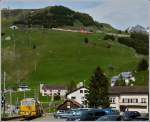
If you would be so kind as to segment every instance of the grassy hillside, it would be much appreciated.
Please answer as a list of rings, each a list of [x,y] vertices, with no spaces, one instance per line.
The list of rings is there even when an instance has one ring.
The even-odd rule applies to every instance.
[[[128,47],[121,44],[116,41],[112,42],[108,40],[103,40],[105,33],[97,33],[90,35],[84,35],[80,33],[65,32],[55,31],[48,29],[44,29],[36,28],[28,29],[10,30],[6,25],[2,31],[6,34],[2,38],[2,71],[6,71],[7,75],[6,79],[6,83],[7,87],[15,87],[19,83],[27,83],[30,87],[34,88],[39,86],[39,83],[56,84],[61,84],[66,85],[69,81],[73,80],[77,82],[87,80],[86,83],[87,83],[96,67],[99,65],[104,71],[109,78],[114,75],[119,75],[117,74],[123,71],[131,71],[136,70],[137,64],[141,58],[138,57],[133,49]],[[137,79],[136,84],[139,85],[143,85],[148,83],[148,72],[142,72],[137,75]],[[89,40],[89,44],[85,44],[83,39],[87,36]],[[5,41],[4,38],[10,35],[12,39]],[[110,72],[109,67],[110,65],[114,67],[114,70]],[[107,48],[107,44],[111,44],[111,48]]]

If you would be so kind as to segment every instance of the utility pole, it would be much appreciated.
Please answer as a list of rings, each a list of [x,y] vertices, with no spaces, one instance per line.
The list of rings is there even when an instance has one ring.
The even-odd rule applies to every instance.
[[[34,98],[37,100],[36,88],[35,90],[34,88]]]
[[[37,100],[39,100],[39,94],[40,90],[38,86],[37,88]]]
[[[36,59],[35,61],[35,65],[34,63],[35,67],[35,71],[36,73],[37,66]]]
[[[24,99],[26,97],[25,92],[24,90]]]
[[[4,70],[4,87],[3,85],[4,89],[4,93],[6,89],[5,85],[6,79],[6,72]]]
[[[84,91],[84,109],[86,105],[85,104],[85,89]],[[87,80],[84,80],[83,83],[83,87],[85,88],[85,81]]]
[[[12,106],[12,96],[11,89],[9,93],[11,94],[9,94],[10,96],[10,117],[12,114],[11,108]]]
[[[3,97],[2,95],[3,101],[2,100],[3,103],[3,117],[5,117],[5,103],[6,101],[4,91],[3,93]]]

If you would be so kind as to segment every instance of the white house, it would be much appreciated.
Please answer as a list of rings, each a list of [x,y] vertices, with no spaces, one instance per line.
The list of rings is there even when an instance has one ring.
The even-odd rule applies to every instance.
[[[88,89],[82,86],[83,87],[80,87],[71,92],[67,94],[67,99],[71,99],[76,101],[82,105],[84,105],[85,100],[86,100],[85,96],[88,92]]]
[[[113,76],[111,79],[111,87],[115,86],[115,83],[119,80],[119,76]]]
[[[126,111],[124,110],[135,111],[139,111],[141,113],[148,113],[149,107],[148,109],[149,104],[148,95],[148,87],[136,86],[113,86],[115,87],[111,87],[110,86],[109,91],[110,107],[114,108],[120,111]],[[72,99],[83,105],[86,100],[85,98],[85,94],[88,93],[88,89],[84,87],[81,87],[75,90],[70,93],[67,94],[67,99]]]
[[[131,81],[134,82],[135,82],[135,78],[132,73],[133,72],[123,72],[119,74],[120,75],[114,76],[111,78],[111,85],[112,87],[115,86],[116,82],[119,80],[123,80],[127,86],[128,86]]]
[[[51,96],[56,95],[56,94],[61,96],[64,97],[65,97],[66,93],[67,93],[67,89],[63,86],[56,86],[48,85],[40,84],[40,92],[42,95],[43,96]]]
[[[149,107],[148,91],[148,87],[136,86],[129,86],[131,87],[125,86],[118,86],[110,88],[109,93],[110,99],[110,103],[111,101],[110,107],[113,107],[121,111],[129,110],[130,111],[139,111],[141,113],[148,113],[149,109],[148,107]]]
[[[26,85],[21,85],[18,87],[18,91],[30,91],[31,89]]]
[[[10,29],[14,30],[18,29],[18,27],[14,25],[13,25],[9,27]]]

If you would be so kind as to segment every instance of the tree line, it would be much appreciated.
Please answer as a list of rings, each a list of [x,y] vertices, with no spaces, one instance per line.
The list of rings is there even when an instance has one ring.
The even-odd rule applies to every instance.
[[[147,55],[149,54],[149,38],[147,34],[141,33],[131,33],[130,37],[122,37],[118,38],[118,42],[119,42],[135,49],[137,53]]]
[[[39,25],[46,28],[49,28],[61,26],[73,26],[75,20],[79,20],[84,26],[94,25],[95,24],[93,18],[87,14],[82,13],[78,12],[76,12],[70,9],[63,6],[52,6],[54,7],[49,7],[42,9],[37,10],[33,12],[27,12],[24,16],[26,17],[24,18],[20,17],[17,21],[14,22],[14,24],[23,24],[29,26],[29,27],[33,25]]]

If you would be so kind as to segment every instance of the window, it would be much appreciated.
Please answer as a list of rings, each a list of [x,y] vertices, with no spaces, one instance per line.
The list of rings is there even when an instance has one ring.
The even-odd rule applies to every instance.
[[[115,103],[115,97],[110,97],[109,101],[110,99],[110,103]]]
[[[132,99],[128,99],[128,103],[132,103]]]
[[[86,90],[83,92],[88,93],[88,91]]]
[[[71,99],[76,99],[76,97],[72,96]]]
[[[141,98],[141,103],[146,103],[146,98]]]
[[[44,93],[44,96],[48,95],[46,94],[48,93]]]
[[[21,104],[23,106],[30,106],[34,105],[35,102],[33,101],[22,101]]]
[[[138,103],[138,99],[134,98],[132,99],[132,103]]]
[[[128,103],[128,99],[127,98],[123,98],[122,101],[124,103]]]
[[[124,103],[138,103],[138,99],[137,98],[133,98],[127,99],[129,98],[123,98],[122,101]]]
[[[80,93],[83,93],[83,90],[80,90]]]

